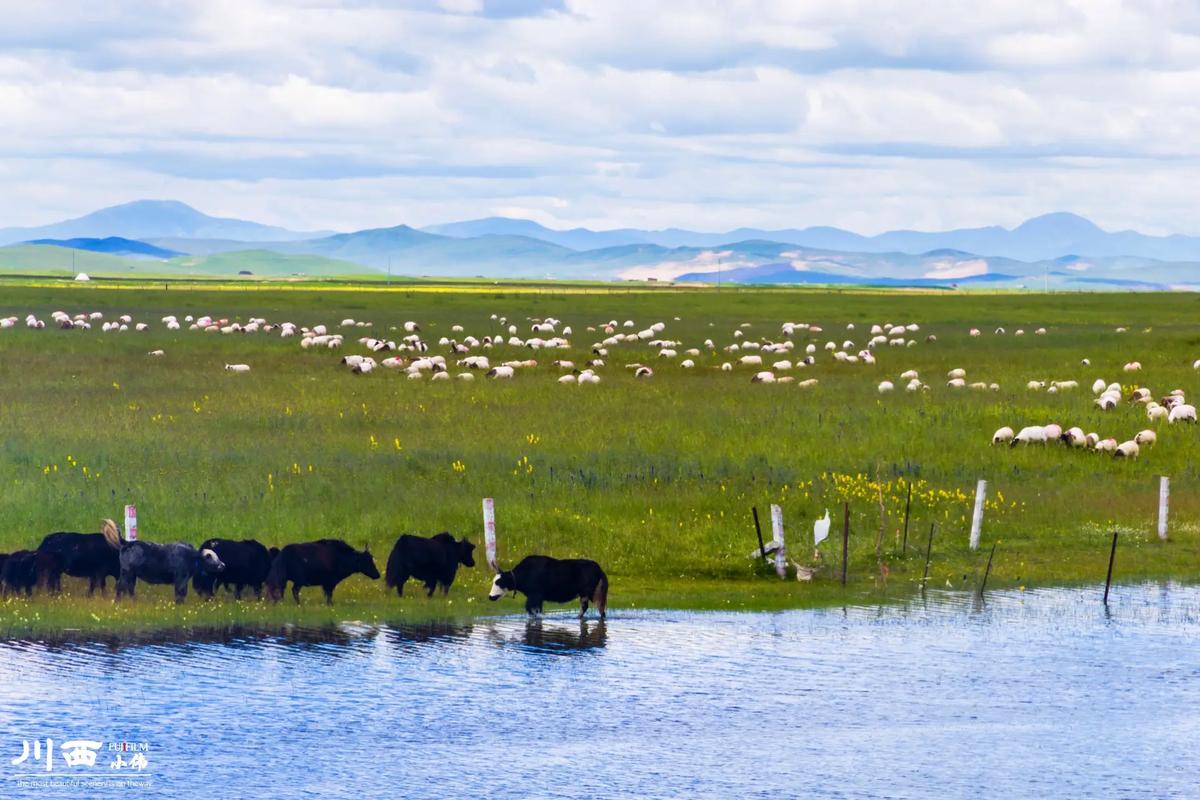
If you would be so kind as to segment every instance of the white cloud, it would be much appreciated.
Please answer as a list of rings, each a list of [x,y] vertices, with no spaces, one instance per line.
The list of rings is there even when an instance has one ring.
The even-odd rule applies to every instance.
[[[0,39],[0,226],[43,222],[142,196],[176,197],[204,209],[302,228],[428,223],[517,211],[552,226],[800,227],[828,223],[871,233],[894,227],[932,228],[1017,222],[1040,212],[1072,209],[1107,227],[1200,233],[1191,213],[1191,188],[1199,178],[1200,6],[1179,1],[1055,0],[984,5],[966,0],[835,0],[679,3],[652,9],[642,0],[573,0],[563,3],[415,0],[402,6],[317,0],[195,0],[190,3],[6,4]]]

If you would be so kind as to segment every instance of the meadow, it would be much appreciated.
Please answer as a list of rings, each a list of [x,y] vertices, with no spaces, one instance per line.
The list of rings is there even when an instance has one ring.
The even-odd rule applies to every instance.
[[[973,590],[995,543],[989,588],[1103,582],[1112,530],[1121,530],[1116,579],[1194,579],[1200,566],[1199,432],[1193,425],[1150,424],[1139,404],[1099,411],[1089,387],[1096,378],[1197,396],[1200,297],[1190,294],[976,294],[798,290],[639,290],[456,283],[440,287],[276,287],[266,284],[229,289],[159,283],[128,287],[0,282],[0,316],[98,311],[152,323],[146,332],[0,329],[0,474],[6,523],[0,531],[0,552],[33,547],[50,530],[94,531],[128,502],[137,503],[141,538],[163,541],[254,537],[271,546],[329,536],[370,547],[381,569],[398,534],[449,531],[481,543],[481,497],[495,497],[500,563],[510,567],[526,553],[595,558],[610,573],[610,606],[759,609],[864,602],[911,595],[921,584],[929,526],[935,524],[929,587]],[[488,568],[461,571],[448,600],[426,599],[413,583],[403,600],[358,575],[342,583],[329,610],[315,587],[306,589],[302,606],[227,599],[170,604],[168,587],[141,587],[135,603],[82,597],[83,582],[68,578],[66,597],[0,600],[0,631],[370,620],[518,611],[519,602],[487,603]],[[493,360],[534,357],[540,365],[507,381],[411,381],[388,369],[355,376],[338,362],[364,333],[400,339],[390,328],[415,319],[432,347],[457,324],[476,337],[500,331],[492,315],[505,316],[529,336],[528,318],[556,317],[572,327],[571,350],[535,351],[501,345],[489,353]],[[823,349],[797,379],[818,378],[817,386],[751,384],[752,368],[719,371],[738,325],[748,339],[781,340],[780,324],[788,320],[820,324],[823,333],[796,335],[797,345],[851,339],[862,348],[871,323],[918,323],[917,346],[877,350],[877,365],[836,363]],[[688,371],[642,344],[612,347],[598,386],[559,385],[555,357],[584,361],[604,333],[587,331],[612,319],[667,324],[662,336],[695,348],[711,337],[718,346]],[[303,350],[297,339],[262,333],[225,335],[165,330],[158,319],[167,314],[335,325],[345,317],[373,322],[371,330],[348,329],[343,350]],[[1126,440],[1145,427],[1156,427],[1159,441],[1131,462],[1061,446],[991,447],[993,430],[1053,422]],[[782,505],[790,557],[815,571],[812,581],[782,580],[748,556],[756,545],[750,507],[758,506],[767,538],[770,503]],[[990,485],[981,549],[967,548],[974,486],[983,477]],[[1154,532],[1159,475],[1172,478],[1170,539],[1161,543]],[[1000,383],[997,392],[947,389],[945,373],[958,366],[969,380]],[[850,503],[848,585],[840,586],[841,509]],[[1029,380],[1078,380],[1081,387],[1054,395],[1025,389]],[[828,509],[834,521],[831,537],[814,553],[811,524]],[[917,369],[930,389],[908,394],[897,376]],[[625,364],[651,363],[655,376],[637,381]],[[903,548],[904,505],[913,487],[908,547]],[[249,363],[249,374],[227,374],[224,363]],[[894,394],[875,391],[884,378],[898,383]],[[1144,365],[1138,374],[1120,370],[1133,359]]]

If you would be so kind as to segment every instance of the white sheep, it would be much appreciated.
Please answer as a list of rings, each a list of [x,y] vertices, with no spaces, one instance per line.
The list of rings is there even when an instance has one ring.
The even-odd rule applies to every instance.
[[[515,371],[512,366],[500,365],[493,368],[487,372],[487,377],[495,379],[511,379],[514,375]]]
[[[755,374],[751,379],[751,383],[776,383],[776,376],[770,371],[762,371]]]
[[[1153,430],[1141,430],[1134,438],[1135,442],[1140,445],[1152,445],[1156,443],[1157,435]]]
[[[884,380],[878,384],[878,392],[882,394],[883,393],[888,393],[894,391],[894,384],[890,381]]]
[[[1008,443],[1012,441],[1015,435],[1013,429],[1008,426],[1003,426],[996,431],[993,435],[992,440],[993,445]]]
[[[1012,447],[1021,444],[1044,444],[1046,441],[1046,430],[1044,426],[1028,426],[1021,429],[1012,440]]]
[[[1132,439],[1119,444],[1115,449],[1114,453],[1114,457],[1119,458],[1137,458],[1140,450],[1138,443]]]
[[[1196,409],[1193,405],[1180,403],[1170,409],[1168,416],[1168,422],[1173,423],[1181,421],[1186,422],[1195,423],[1197,419]]]
[[[1084,447],[1088,443],[1083,430],[1077,427],[1072,427],[1061,434],[1061,440],[1073,447]]]
[[[246,364],[224,364],[224,370],[235,373],[248,373],[250,370],[250,366]]]

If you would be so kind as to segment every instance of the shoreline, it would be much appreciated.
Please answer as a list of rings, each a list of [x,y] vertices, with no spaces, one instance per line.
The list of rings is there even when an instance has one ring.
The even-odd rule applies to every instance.
[[[350,625],[464,625],[483,620],[524,615],[523,599],[504,598],[496,603],[454,588],[449,597],[370,598],[355,596],[327,607],[317,594],[298,605],[285,601],[216,599],[176,606],[167,596],[117,605],[111,598],[64,595],[56,604],[36,595],[32,600],[8,598],[0,602],[0,642],[36,641],[63,642],[165,636],[170,641],[206,641],[215,633],[279,633],[289,630],[311,630]],[[886,589],[861,583],[843,588],[839,585],[818,586],[801,597],[795,594],[794,580],[690,581],[690,591],[676,583],[669,599],[653,603],[654,595],[633,585],[609,604],[609,620],[625,611],[730,612],[755,613],[891,606],[912,602],[934,593],[964,598],[978,596],[978,584],[967,575],[958,585],[934,584],[924,593],[908,581],[893,581]],[[1103,580],[1016,583],[990,579],[985,593],[1053,590],[1096,589],[1096,607],[1102,607]],[[1114,588],[1151,584],[1190,586],[1200,582],[1178,576],[1128,575],[1113,581]],[[557,620],[574,619],[578,604],[547,605],[545,618]],[[601,621],[592,609],[585,618],[589,624]]]

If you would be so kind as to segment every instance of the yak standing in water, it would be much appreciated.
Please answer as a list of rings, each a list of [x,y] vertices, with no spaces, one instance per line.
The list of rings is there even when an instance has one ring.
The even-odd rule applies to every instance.
[[[608,587],[608,579],[601,567],[594,561],[585,559],[556,559],[548,556],[533,555],[525,557],[513,570],[499,572],[494,578],[489,600],[498,600],[507,591],[520,592],[526,595],[525,607],[528,614],[535,616],[542,614],[544,600],[563,603],[579,598],[581,605],[579,617],[583,618],[591,601],[595,603],[601,619],[605,619]]]
[[[360,573],[371,579],[377,579],[381,576],[367,547],[362,551],[355,551],[346,541],[335,539],[323,539],[311,542],[285,545],[274,559],[266,579],[268,597],[276,603],[280,600],[288,582],[292,582],[292,595],[298,605],[302,586],[322,586],[327,604],[332,605],[332,598],[335,587],[343,580],[353,574]]]
[[[432,596],[437,586],[441,586],[445,596],[454,580],[459,564],[469,567],[475,566],[473,555],[474,545],[465,539],[458,541],[448,532],[442,532],[430,538],[420,537],[406,534],[399,537],[392,550],[387,563],[385,581],[388,588],[395,588],[399,596],[403,596],[403,586],[410,576],[424,583],[428,596]]]
[[[218,572],[224,569],[224,565],[214,551],[208,549],[197,551],[191,544],[181,543],[159,544],[142,541],[122,542],[115,521],[104,520],[102,532],[109,545],[118,552],[121,567],[116,589],[117,600],[125,594],[135,597],[135,588],[138,578],[150,584],[173,584],[176,604],[183,602],[187,594],[188,582],[200,571]]]
[[[103,533],[54,532],[46,535],[37,548],[37,568],[39,581],[44,581],[47,591],[60,592],[62,575],[89,579],[88,596],[92,596],[98,586],[104,595],[108,576],[120,578],[119,552],[110,547]]]
[[[201,551],[208,550],[214,551],[225,566],[223,571],[216,573],[200,571],[193,577],[193,587],[199,596],[212,597],[217,586],[234,587],[235,598],[240,600],[245,587],[253,588],[259,600],[272,562],[279,552],[278,548],[268,548],[256,540],[249,539],[240,541],[212,538],[204,541],[200,546]]]

